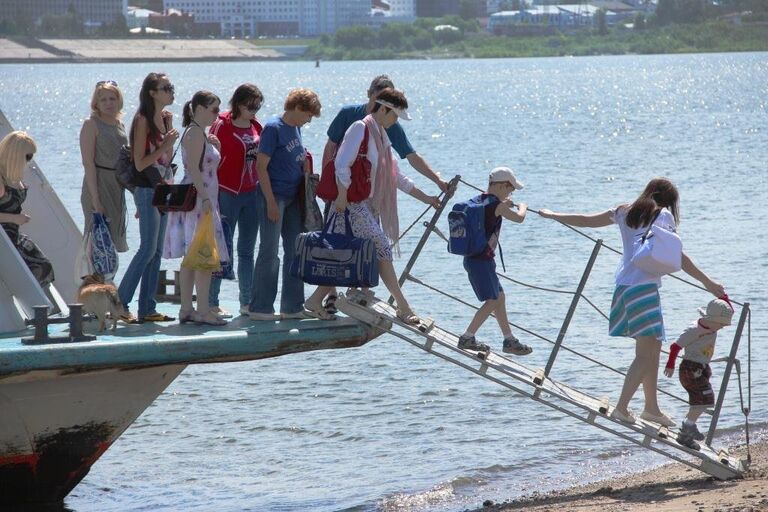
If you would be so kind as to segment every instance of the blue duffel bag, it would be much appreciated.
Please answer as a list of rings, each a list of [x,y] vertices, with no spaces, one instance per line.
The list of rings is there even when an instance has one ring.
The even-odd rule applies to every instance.
[[[341,234],[330,232],[336,220],[336,214],[331,216],[322,231],[303,233],[297,237],[295,253],[290,269],[290,274],[301,279],[306,283],[323,286],[354,287],[373,287],[378,285],[379,278],[376,248],[373,240],[353,237],[348,210],[345,214],[346,234]]]

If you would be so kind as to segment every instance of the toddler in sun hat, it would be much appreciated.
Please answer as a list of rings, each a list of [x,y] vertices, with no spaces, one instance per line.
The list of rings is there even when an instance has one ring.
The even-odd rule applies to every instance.
[[[731,324],[733,309],[728,301],[723,299],[714,299],[708,303],[706,309],[699,307],[700,318],[685,329],[676,342],[671,345],[669,357],[664,372],[667,377],[671,377],[674,372],[676,356],[681,349],[685,349],[679,372],[680,382],[689,395],[689,411],[678,436],[678,443],[697,451],[700,447],[696,440],[704,440],[704,435],[699,432],[696,425],[697,419],[708,407],[714,405],[714,393],[710,382],[711,370],[709,363],[712,358],[718,331],[724,327]]]

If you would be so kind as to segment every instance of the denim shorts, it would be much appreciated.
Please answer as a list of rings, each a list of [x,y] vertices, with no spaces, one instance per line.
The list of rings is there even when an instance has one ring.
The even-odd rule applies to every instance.
[[[467,271],[470,283],[478,300],[482,302],[498,299],[503,290],[496,273],[496,265],[494,259],[481,259],[465,257],[463,262],[465,270]]]

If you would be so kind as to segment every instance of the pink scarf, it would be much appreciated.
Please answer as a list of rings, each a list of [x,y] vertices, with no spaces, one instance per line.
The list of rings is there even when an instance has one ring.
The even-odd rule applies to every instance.
[[[375,142],[378,154],[377,169],[374,186],[374,194],[369,200],[374,212],[379,214],[383,231],[391,241],[393,250],[398,256],[400,255],[398,239],[399,235],[399,222],[397,208],[397,165],[392,158],[390,141],[385,137],[382,129],[370,114],[363,119],[369,131],[370,136]]]

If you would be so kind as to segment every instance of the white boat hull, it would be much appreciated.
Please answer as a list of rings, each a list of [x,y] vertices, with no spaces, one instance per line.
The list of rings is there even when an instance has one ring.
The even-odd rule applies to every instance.
[[[91,466],[122,433],[187,366],[180,364],[134,369],[110,369],[86,372],[60,371],[37,371],[0,378],[0,506],[10,503],[59,502],[87,475]]]

